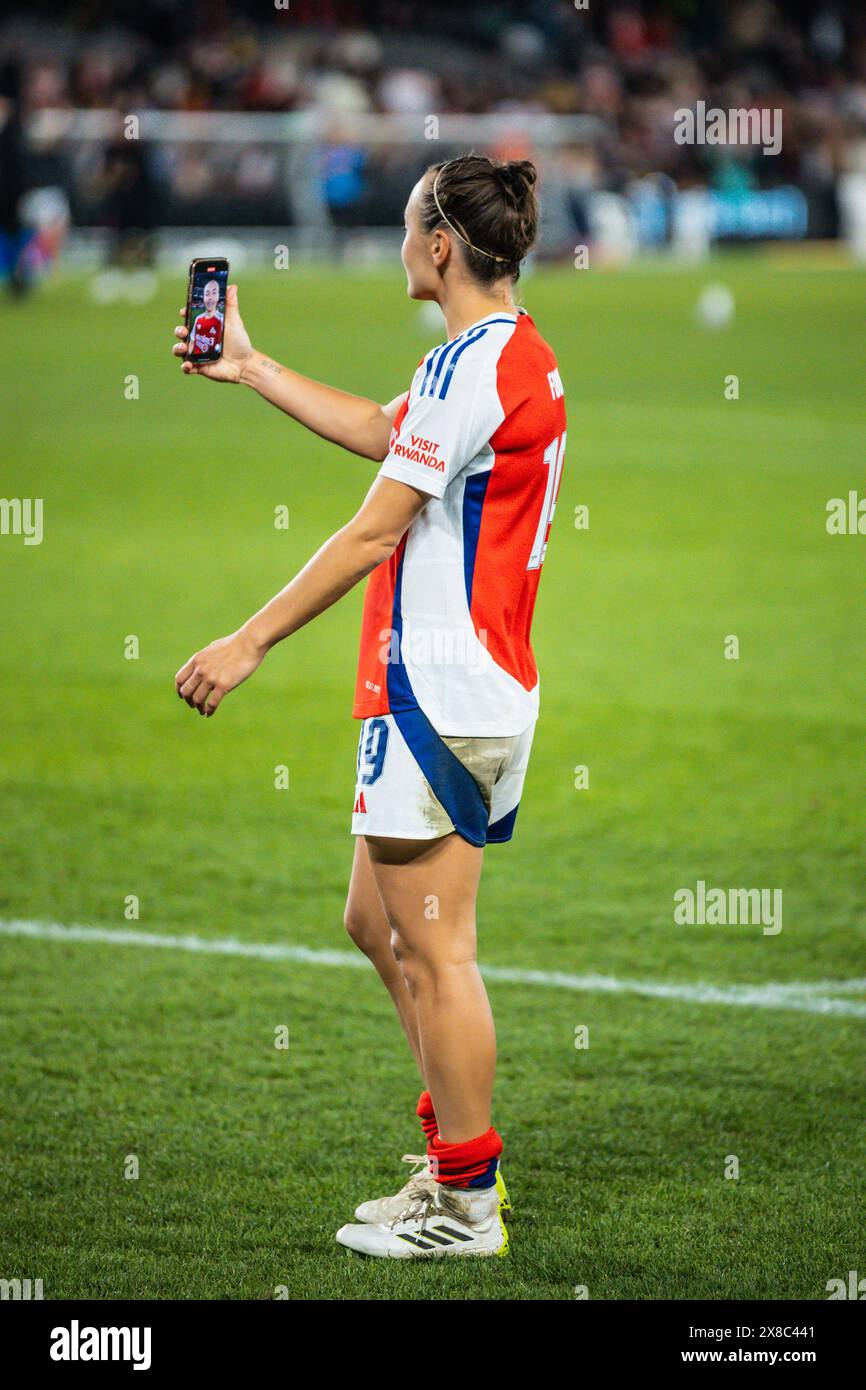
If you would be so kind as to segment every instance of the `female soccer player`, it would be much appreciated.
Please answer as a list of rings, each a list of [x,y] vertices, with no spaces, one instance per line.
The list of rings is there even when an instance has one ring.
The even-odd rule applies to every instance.
[[[205,285],[203,291],[203,312],[196,317],[190,334],[189,353],[192,357],[212,351],[222,341],[223,325],[223,316],[219,311],[220,288],[217,280],[210,280]]]
[[[384,407],[306,378],[254,350],[240,317],[236,286],[228,290],[225,345],[221,362],[198,366],[189,360],[186,328],[175,329],[184,372],[247,385],[312,431],[364,457],[384,462],[359,512],[331,537],[287,586],[239,629],[193,655],[176,674],[176,691],[199,714],[212,717],[225,696],[253,673],[271,648],[323,612],[368,575],[354,713],[361,725],[352,831],[357,838],[345,920],[350,936],[372,961],[391,995],[425,1086],[416,1109],[427,1141],[427,1162],[395,1196],[362,1203],[336,1240],[370,1256],[504,1255],[509,1243],[500,1208],[508,1203],[497,1170],[503,1143],[490,1120],[496,1041],[489,1003],[476,963],[475,903],[485,844],[511,839],[538,709],[538,678],[529,639],[537,588],[562,469],[566,424],[562,388],[553,353],[513,297],[514,281],[536,234],[535,169],[527,162],[498,163],[472,154],[429,169],[408,198],[402,258],[410,297],[440,304],[450,338],[423,358],[409,390]]]

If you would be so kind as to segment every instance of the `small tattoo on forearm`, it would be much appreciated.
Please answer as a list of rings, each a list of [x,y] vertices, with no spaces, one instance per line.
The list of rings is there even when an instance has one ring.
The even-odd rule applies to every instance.
[[[276,375],[280,375],[282,370],[279,364],[266,357],[262,357],[260,365],[264,368]]]

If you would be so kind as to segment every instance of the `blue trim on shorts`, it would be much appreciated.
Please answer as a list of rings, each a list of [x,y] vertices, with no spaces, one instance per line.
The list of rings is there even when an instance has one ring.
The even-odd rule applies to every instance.
[[[432,790],[451,820],[456,831],[472,845],[483,848],[488,838],[489,815],[480,789],[475,780],[452,751],[448,748],[418,705],[402,657],[402,640],[403,626],[401,600],[405,547],[398,566],[393,606],[392,627],[397,637],[398,660],[386,666],[386,679],[390,712],[399,730]]]
[[[487,843],[504,843],[512,839],[520,802],[512,810],[495,822],[489,825],[487,836]]]

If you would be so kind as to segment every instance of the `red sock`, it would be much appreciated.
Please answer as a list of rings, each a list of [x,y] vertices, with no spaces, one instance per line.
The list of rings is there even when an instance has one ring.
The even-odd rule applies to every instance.
[[[499,1157],[503,1148],[502,1140],[493,1127],[476,1139],[450,1144],[441,1140],[437,1134],[428,1144],[428,1155],[437,1181],[443,1184],[460,1188],[482,1189],[492,1187],[495,1183]]]
[[[416,1109],[416,1113],[420,1120],[422,1129],[429,1144],[438,1134],[438,1127],[431,1097],[429,1091],[425,1090],[420,1095]]]

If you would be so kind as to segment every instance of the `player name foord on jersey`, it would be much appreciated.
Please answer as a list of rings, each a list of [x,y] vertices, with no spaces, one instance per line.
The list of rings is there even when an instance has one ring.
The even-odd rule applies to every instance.
[[[151,1327],[98,1327],[86,1325],[82,1327],[77,1319],[73,1319],[68,1327],[58,1326],[52,1329],[49,1353],[53,1361],[118,1361],[131,1362],[134,1370],[148,1370],[151,1365]]]

